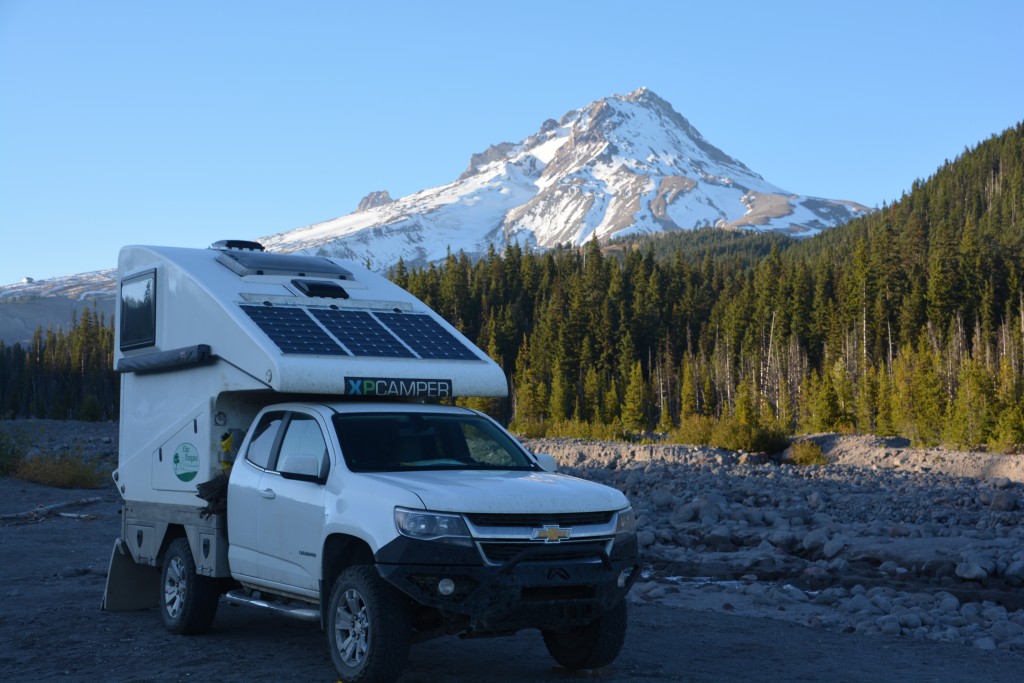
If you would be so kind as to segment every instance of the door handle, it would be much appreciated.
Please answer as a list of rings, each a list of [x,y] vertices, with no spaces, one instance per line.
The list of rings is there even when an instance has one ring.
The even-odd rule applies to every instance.
[[[273,489],[268,488],[259,491],[261,496],[267,499],[273,499],[277,496]]]

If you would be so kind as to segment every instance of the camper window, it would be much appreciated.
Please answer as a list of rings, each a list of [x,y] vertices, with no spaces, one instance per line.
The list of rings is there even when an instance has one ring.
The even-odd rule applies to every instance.
[[[120,347],[122,351],[154,345],[156,340],[156,270],[152,270],[123,280],[121,284],[120,329]]]

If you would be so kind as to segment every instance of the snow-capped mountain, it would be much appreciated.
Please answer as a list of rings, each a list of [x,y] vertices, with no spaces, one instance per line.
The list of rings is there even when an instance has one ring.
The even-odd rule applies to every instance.
[[[461,250],[471,255],[483,254],[491,243],[500,248],[513,241],[538,249],[563,244],[583,244],[595,235],[602,240],[619,235],[714,226],[727,229],[776,230],[803,237],[842,223],[868,209],[856,203],[801,196],[781,189],[707,141],[682,115],[651,91],[643,88],[627,95],[607,97],[542,124],[537,133],[518,143],[503,142],[472,156],[465,172],[451,183],[394,200],[387,191],[372,192],[363,199],[353,214],[259,239],[271,251],[312,253],[368,262],[377,270],[385,270],[402,259],[410,266],[435,262]],[[69,328],[72,318],[86,306],[96,306],[108,316],[113,308],[115,271],[109,270],[0,287],[0,340],[9,343],[29,339],[38,325]]]
[[[630,234],[705,227],[781,231],[800,237],[813,235],[869,210],[854,202],[806,197],[781,189],[707,141],[685,118],[649,89],[643,88],[627,95],[604,98],[545,123],[536,134],[518,143],[501,143],[471,157],[468,169],[454,182],[394,200],[384,191],[370,194],[353,214],[260,239],[270,251],[299,251],[371,262],[376,269],[386,269],[401,258],[410,266],[444,259],[448,250],[481,255],[491,243],[500,247],[511,242],[542,248]]]

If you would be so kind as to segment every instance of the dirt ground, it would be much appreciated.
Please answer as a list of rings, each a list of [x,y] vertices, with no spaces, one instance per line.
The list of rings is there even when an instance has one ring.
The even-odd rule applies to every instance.
[[[165,632],[156,609],[114,614],[99,610],[110,551],[119,529],[119,499],[112,486],[101,490],[60,490],[0,477],[0,515],[19,513],[45,505],[100,497],[100,502],[63,508],[45,516],[0,520],[0,677],[5,681],[250,681],[257,680],[334,681],[336,677],[319,626],[278,617],[245,607],[222,605],[210,633],[202,636],[175,636]],[[628,641],[617,662],[604,670],[574,674],[553,665],[537,632],[524,632],[511,637],[466,641],[451,637],[414,645],[401,683],[559,682],[586,678],[617,683],[648,681],[828,680],[833,681],[1019,681],[1024,662],[1019,655],[945,644],[835,632],[762,617],[734,616],[729,604],[716,605],[712,599],[696,610],[664,602],[632,603]],[[85,519],[58,516],[59,511],[89,517]]]

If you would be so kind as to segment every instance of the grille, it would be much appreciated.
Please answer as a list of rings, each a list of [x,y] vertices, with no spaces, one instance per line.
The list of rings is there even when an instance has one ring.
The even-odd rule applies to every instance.
[[[599,511],[596,512],[542,514],[533,513],[525,514],[498,514],[478,513],[466,515],[474,525],[484,527],[531,527],[542,528],[547,525],[558,525],[562,527],[569,527],[608,524],[615,511]]]
[[[529,602],[553,601],[588,600],[595,597],[595,587],[586,585],[582,586],[554,586],[524,587],[521,592],[521,600]]]
[[[592,541],[564,542],[556,544],[545,544],[541,542],[533,541],[531,542],[482,542],[480,547],[486,561],[491,564],[500,564],[506,562],[524,551],[531,551],[529,556],[523,560],[527,562],[545,562],[592,558],[599,559],[606,550],[607,541],[596,542]]]

